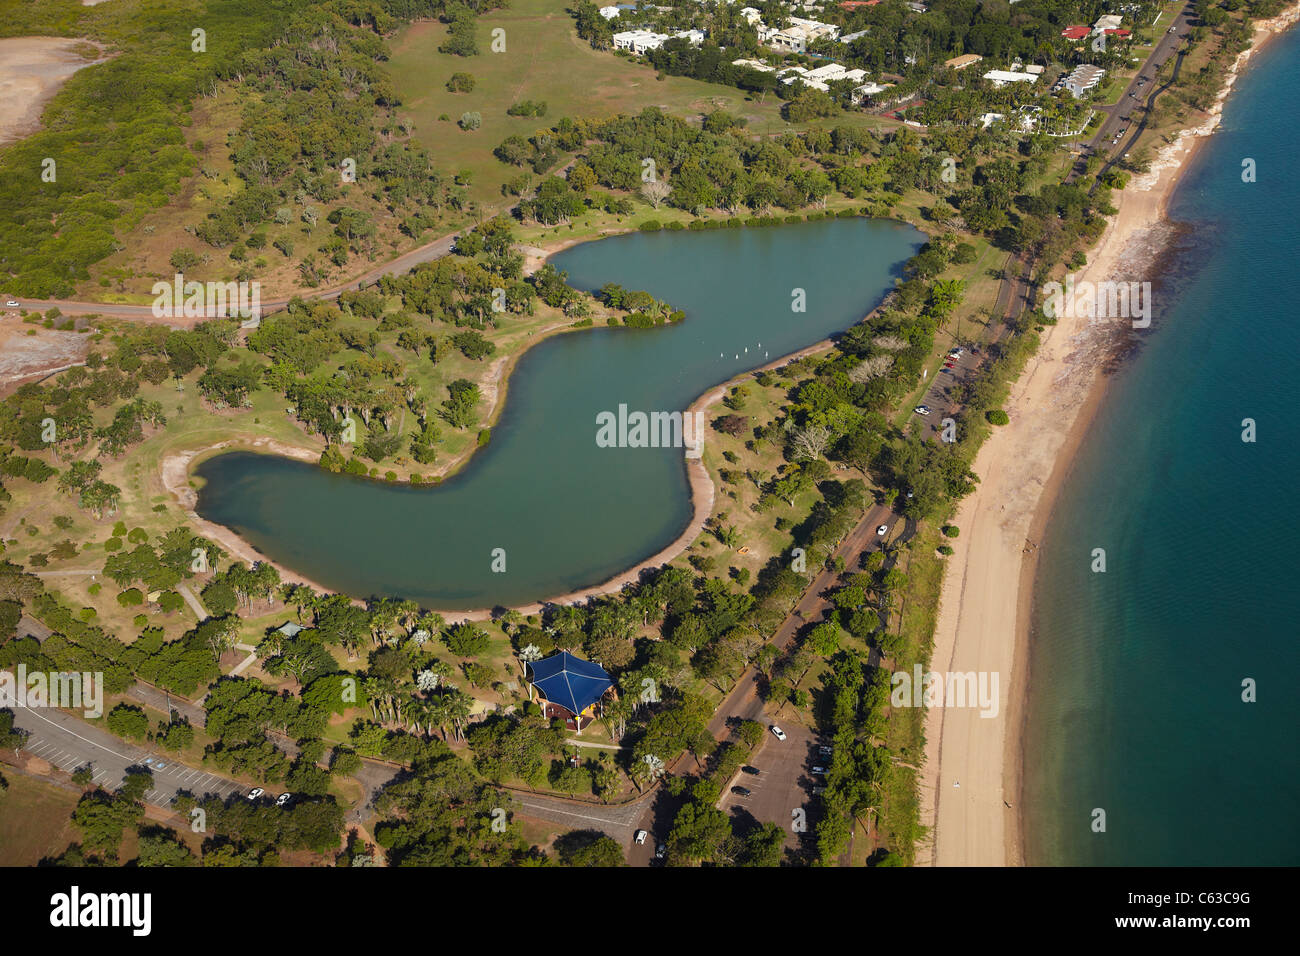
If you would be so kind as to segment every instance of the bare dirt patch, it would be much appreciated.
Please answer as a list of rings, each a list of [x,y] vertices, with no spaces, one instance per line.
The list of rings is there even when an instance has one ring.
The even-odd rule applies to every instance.
[[[53,372],[84,362],[88,348],[87,336],[73,332],[51,330],[24,324],[15,314],[0,314],[0,396],[7,394],[21,384],[41,378]]]
[[[0,145],[23,138],[38,129],[41,115],[45,105],[73,73],[100,60],[94,56],[95,48],[88,41],[72,38],[43,37],[0,38]]]

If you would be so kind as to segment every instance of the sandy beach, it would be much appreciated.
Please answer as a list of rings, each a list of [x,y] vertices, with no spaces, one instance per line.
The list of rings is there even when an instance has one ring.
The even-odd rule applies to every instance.
[[[931,708],[926,714],[926,760],[922,783],[922,824],[931,827],[932,842],[918,850],[918,863],[949,866],[1023,865],[1019,802],[1021,748],[1030,608],[1037,550],[1057,494],[1090,419],[1104,393],[1104,373],[1115,357],[1119,330],[1128,326],[1125,320],[1094,321],[1086,317],[1063,317],[1045,332],[1041,348],[1013,388],[1006,407],[1011,423],[997,431],[980,450],[973,467],[981,479],[976,492],[960,504],[954,523],[963,530],[943,583],[931,669],[938,672],[993,672],[999,675],[999,707],[995,717],[982,717],[976,708]],[[1239,57],[1216,104],[1201,124],[1185,131],[1158,153],[1148,173],[1135,178],[1116,200],[1117,211],[1078,280],[1142,279],[1174,230],[1165,217],[1168,202],[1197,146],[1217,127],[1223,103],[1242,65],[1267,39],[1294,23],[1299,7],[1291,7],[1284,15],[1258,26],[1253,46]]]

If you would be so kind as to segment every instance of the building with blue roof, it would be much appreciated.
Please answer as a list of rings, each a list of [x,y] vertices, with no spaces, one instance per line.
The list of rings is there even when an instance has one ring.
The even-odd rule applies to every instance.
[[[561,718],[575,730],[580,730],[603,713],[601,706],[606,695],[613,691],[613,682],[607,672],[597,664],[577,658],[565,650],[548,658],[530,663],[532,678],[529,685],[530,699],[536,699],[547,718]]]

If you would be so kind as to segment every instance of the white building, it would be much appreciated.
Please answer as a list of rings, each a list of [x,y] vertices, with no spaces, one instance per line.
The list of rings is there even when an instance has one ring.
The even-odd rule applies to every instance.
[[[990,70],[983,75],[984,79],[989,80],[994,87],[1003,87],[1009,83],[1022,82],[1034,82],[1038,79],[1038,75],[1025,72],[1016,72],[1000,70]]]
[[[808,71],[804,75],[805,79],[816,80],[826,82],[840,79],[847,72],[847,68],[840,64],[836,63],[831,63]]]
[[[892,86],[892,84],[886,84],[882,85],[874,82],[868,82],[854,88],[851,92],[851,97],[852,101],[855,105],[859,105],[865,98],[877,96]]]
[[[678,32],[673,34],[673,38],[680,38],[688,40],[691,46],[697,47],[701,46],[707,34],[703,30],[695,29],[691,29]]]
[[[761,25],[761,12],[755,8],[749,7],[741,8],[740,16],[750,24],[756,26]]]
[[[1058,84],[1069,90],[1076,99],[1083,98],[1087,92],[1098,85],[1106,72],[1103,68],[1094,65],[1084,64],[1077,67]]]
[[[844,35],[839,38],[840,43],[844,44],[848,44],[861,37],[866,36],[870,31],[865,29],[857,32]]]
[[[599,8],[598,13],[607,20],[611,20],[617,17],[621,12],[619,8],[611,5]]]
[[[774,72],[775,67],[757,60],[747,59],[740,59],[732,61],[732,65],[743,67],[762,72]]]
[[[790,16],[791,25],[783,30],[760,25],[758,32],[760,42],[775,49],[799,53],[805,52],[809,45],[822,38],[836,39],[839,35],[840,30],[838,26]]]
[[[615,50],[628,50],[637,55],[642,55],[651,50],[659,49],[670,38],[666,35],[642,29],[614,33],[613,40]]]
[[[1093,25],[1093,34],[1099,34],[1109,29],[1119,29],[1122,23],[1122,15],[1102,15]]]

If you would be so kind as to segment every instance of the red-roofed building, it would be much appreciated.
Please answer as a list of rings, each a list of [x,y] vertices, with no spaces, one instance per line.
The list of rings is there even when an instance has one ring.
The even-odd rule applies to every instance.
[[[1132,36],[1131,31],[1123,28],[1114,28],[1112,29],[1107,29],[1104,31],[1106,35],[1113,35],[1124,40]]]
[[[1067,27],[1061,32],[1061,36],[1071,40],[1081,40],[1087,37],[1092,31],[1089,27],[1081,25],[1073,25]]]
[[[850,10],[877,5],[882,0],[844,0],[837,5],[844,9]]]

